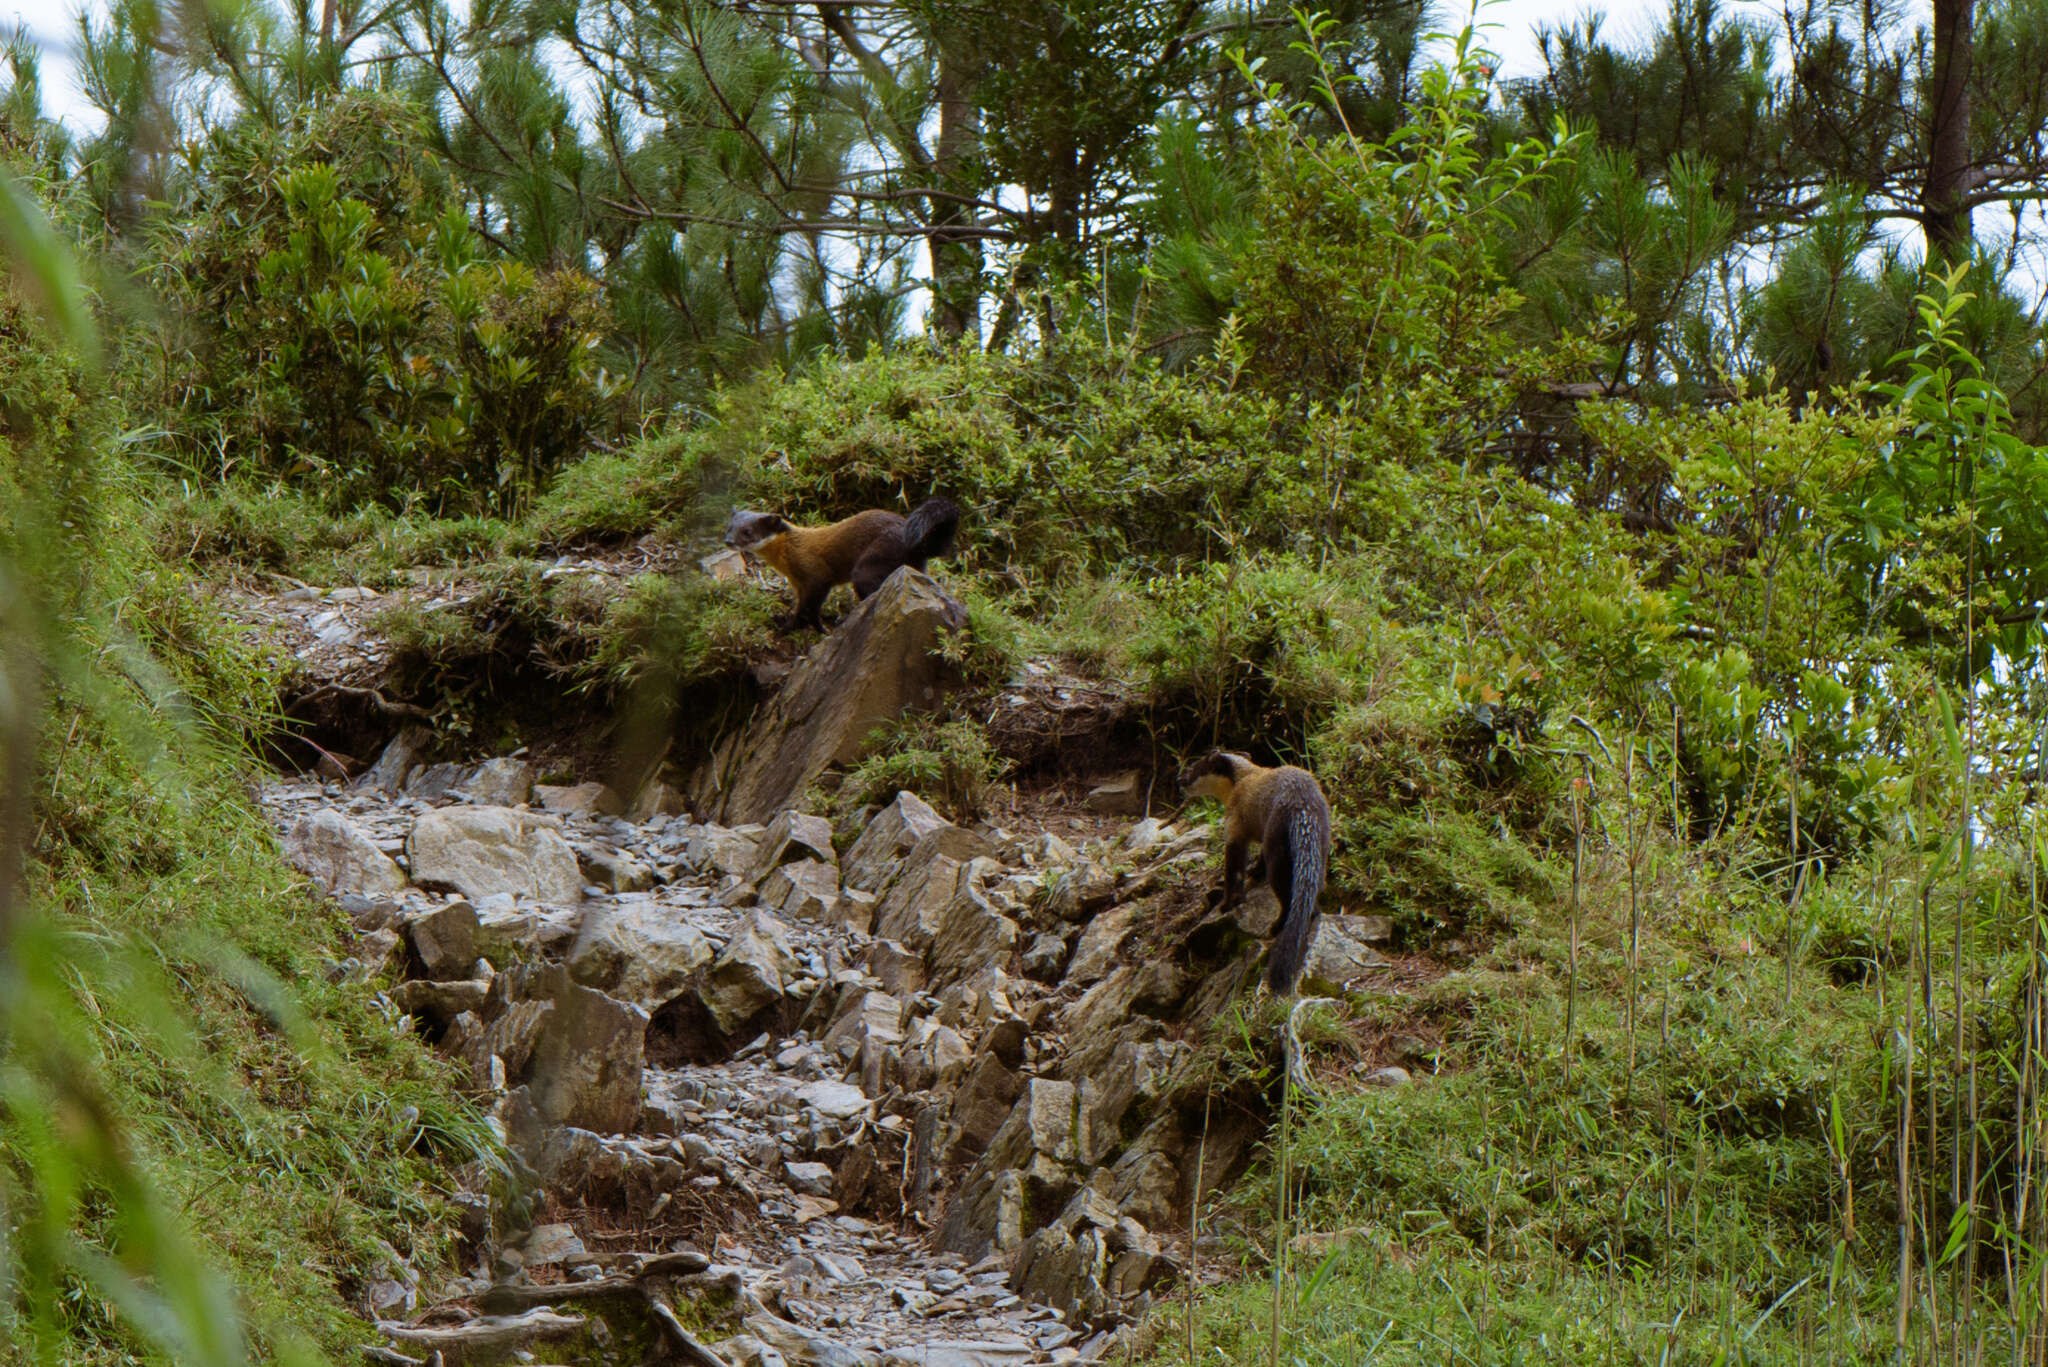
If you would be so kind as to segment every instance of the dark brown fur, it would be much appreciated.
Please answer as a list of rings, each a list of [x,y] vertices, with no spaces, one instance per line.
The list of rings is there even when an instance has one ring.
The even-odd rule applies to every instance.
[[[1268,965],[1268,986],[1278,994],[1292,993],[1303,969],[1319,918],[1319,897],[1327,875],[1331,824],[1328,803],[1314,776],[1295,766],[1261,767],[1242,754],[1215,749],[1183,773],[1182,785],[1190,795],[1220,798],[1225,808],[1225,867],[1217,901],[1227,909],[1242,899],[1248,846],[1258,843],[1265,874],[1283,910]]]
[[[769,564],[791,584],[796,603],[785,625],[821,627],[820,611],[833,586],[850,582],[858,600],[870,596],[897,569],[905,565],[922,571],[930,559],[949,555],[961,510],[950,499],[931,497],[906,517],[883,509],[869,509],[825,527],[798,527],[775,514],[736,510],[728,524],[725,543]]]

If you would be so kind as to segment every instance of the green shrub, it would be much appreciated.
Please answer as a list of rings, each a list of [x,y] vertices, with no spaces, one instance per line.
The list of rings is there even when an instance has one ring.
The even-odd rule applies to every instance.
[[[704,486],[730,481],[730,500],[768,507],[803,521],[836,519],[870,506],[905,510],[931,493],[948,494],[965,508],[960,543],[969,563],[1012,570],[1046,585],[1075,570],[1128,562],[1135,567],[1160,567],[1212,557],[1239,528],[1256,545],[1293,545],[1309,534],[1301,494],[1287,474],[1302,463],[1275,430],[1274,405],[1233,391],[1212,371],[1177,375],[1077,332],[1037,348],[992,354],[965,348],[874,351],[857,360],[826,357],[800,375],[763,380],[722,393],[704,430],[649,440],[571,471],[541,507],[539,522],[550,536],[620,536],[647,531],[692,508]],[[730,506],[722,502],[704,515],[721,523]]]
[[[773,596],[751,585],[727,586],[688,571],[682,575],[642,574],[628,582],[626,593],[609,603],[601,625],[602,636],[593,658],[593,678],[606,696],[617,698],[632,690],[657,684],[681,689],[742,672],[768,650],[774,638],[769,627],[777,605]]]
[[[0,1337],[10,1356],[41,1362],[308,1360],[341,1357],[366,1336],[349,1292],[404,1259],[425,1271],[453,1267],[454,1219],[446,1197],[459,1183],[506,1175],[496,1143],[443,1064],[379,1012],[361,984],[328,973],[352,942],[346,920],[281,864],[267,817],[249,798],[247,738],[264,730],[275,694],[276,668],[152,542],[154,480],[129,467],[117,402],[43,337],[22,332],[0,350],[6,424],[0,435],[0,745],[9,781],[0,791],[5,952],[0,958],[0,1193],[8,1228],[0,1246]],[[0,336],[20,320],[10,292],[0,284]]]
[[[846,771],[828,806],[837,815],[853,812],[868,804],[886,802],[902,791],[911,791],[957,821],[979,816],[988,790],[1003,770],[1002,760],[993,753],[982,730],[970,720],[936,721],[928,717],[912,715],[880,728],[868,739],[868,755]]]
[[[724,586],[698,573],[637,575],[620,588],[609,575],[549,573],[539,561],[493,561],[478,570],[480,586],[460,603],[428,609],[408,602],[382,610],[372,623],[393,645],[391,679],[401,695],[434,698],[444,710],[441,727],[458,735],[480,735],[496,720],[549,715],[564,696],[639,719],[665,715],[692,740],[708,740],[739,704],[753,700],[751,665],[770,649],[777,599],[752,585]]]
[[[573,455],[602,416],[611,389],[594,356],[607,319],[601,288],[578,270],[536,270],[494,254],[460,209],[433,190],[413,111],[388,97],[359,94],[321,105],[288,132],[246,125],[213,133],[207,151],[216,164],[182,219],[161,226],[155,279],[169,303],[154,351],[154,383],[172,409],[181,464],[214,478],[246,465],[311,491],[336,510],[370,498],[398,507],[418,497],[440,510],[509,512]]]
[[[1253,748],[1275,755],[1306,757],[1310,737],[1327,725],[1339,709],[1365,696],[1388,667],[1377,573],[1371,561],[1351,560],[1318,568],[1300,557],[1253,555],[1152,579],[1140,590],[1145,606],[1141,622],[1119,652],[1137,669],[1155,707],[1189,731],[1230,748]]]
[[[722,523],[728,511],[708,506],[703,453],[712,439],[703,432],[692,430],[647,437],[619,451],[593,454],[565,468],[535,503],[524,524],[531,539],[542,545],[626,540],[657,530],[690,529]]]

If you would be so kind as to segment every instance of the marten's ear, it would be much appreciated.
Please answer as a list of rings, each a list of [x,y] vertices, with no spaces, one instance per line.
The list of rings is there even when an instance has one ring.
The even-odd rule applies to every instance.
[[[1219,749],[1213,749],[1205,755],[1187,766],[1179,777],[1183,789],[1190,787],[1205,777],[1227,776],[1232,772],[1225,758],[1225,753]]]

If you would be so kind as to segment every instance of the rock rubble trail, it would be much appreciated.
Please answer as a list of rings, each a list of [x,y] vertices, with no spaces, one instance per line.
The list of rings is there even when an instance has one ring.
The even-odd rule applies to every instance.
[[[611,1070],[571,1057],[568,1077],[533,1077],[535,1085],[587,1084],[588,1094],[556,1100],[566,1118],[587,1118],[610,1105],[626,1123],[611,1131],[565,1127],[548,1136],[532,1095],[508,1096],[506,1065],[521,1045],[508,1028],[489,1041],[512,1048],[482,1055],[481,1092],[506,1139],[534,1141],[541,1187],[566,1218],[538,1223],[447,1287],[415,1286],[395,1267],[371,1306],[396,1345],[472,1359],[592,1334],[591,1316],[531,1307],[511,1316],[484,1313],[491,1290],[603,1282],[695,1243],[659,1241],[664,1216],[710,1238],[699,1273],[732,1296],[745,1331],[710,1350],[723,1362],[996,1364],[1088,1361],[1105,1344],[1084,1338],[1058,1311],[1010,1291],[1008,1259],[933,1252],[925,1232],[839,1212],[833,1167],[807,1159],[903,1128],[855,1084],[839,1080],[845,1063],[803,1030],[759,1033],[721,1062],[653,1064]],[[467,805],[430,770],[413,781],[418,796],[355,791],[330,784],[278,783],[264,795],[294,860],[340,898],[362,932],[355,956],[332,971],[365,980],[365,991],[389,975],[391,1013],[457,1056],[482,1053],[467,1035],[489,1012],[499,980],[552,961],[623,994],[627,1028],[638,1027],[715,960],[722,964],[716,1006],[757,1016],[756,995],[801,1001],[844,971],[857,949],[845,928],[748,916],[715,900],[719,884],[758,848],[754,831],[724,832],[661,816],[641,825],[580,810],[591,790],[541,791],[559,810]],[[474,894],[422,891],[400,865],[413,861]],[[590,1053],[633,1054],[585,1027]],[[430,1327],[414,1328],[389,1318],[394,1309],[410,1309]],[[524,766],[482,765],[482,796],[491,779]],[[630,1107],[614,1094],[631,1077]]]
[[[906,570],[803,661],[747,731],[704,761],[725,826],[684,816],[682,795],[654,781],[626,809],[599,784],[545,785],[522,757],[430,763],[431,732],[406,725],[354,785],[308,778],[275,783],[263,795],[287,856],[350,916],[357,938],[330,975],[376,994],[396,1029],[415,1031],[442,1053],[503,1140],[514,1180],[464,1174],[461,1274],[436,1282],[394,1254],[363,1295],[386,1341],[365,1354],[381,1362],[685,1362],[697,1367],[943,1367],[1095,1361],[1120,1352],[1189,1267],[1185,1229],[1198,1177],[1212,1191],[1242,1170],[1263,1133],[1265,1098],[1249,1080],[1222,1094],[1200,1046],[1255,978],[1277,908],[1262,891],[1230,914],[1207,910],[1209,829],[1095,814],[957,826],[907,792],[833,823],[788,804],[878,710],[910,705],[870,689],[831,692],[816,676],[905,679],[950,615],[942,595]],[[1371,947],[1387,933],[1378,917],[1326,916],[1306,979],[1333,988],[1397,991],[1406,968]],[[1354,1060],[1362,1081],[1399,1084],[1409,1057],[1397,1036]],[[1143,789],[1131,782],[1099,788],[1100,807],[1143,810]]]

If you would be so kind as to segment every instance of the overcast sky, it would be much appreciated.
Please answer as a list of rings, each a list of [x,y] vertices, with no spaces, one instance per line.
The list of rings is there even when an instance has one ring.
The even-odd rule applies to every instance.
[[[1533,74],[1541,68],[1533,33],[1538,23],[1559,24],[1593,10],[1607,14],[1606,33],[1615,40],[1626,40],[1648,32],[1667,7],[1667,0],[1499,0],[1486,8],[1481,22],[1500,25],[1486,32],[1487,45],[1502,54],[1504,78]],[[102,8],[90,0],[0,0],[0,28],[23,26],[44,49],[43,76],[45,107],[81,132],[96,129],[99,121],[79,92],[71,50],[76,29],[75,17],[82,7]],[[1729,12],[1755,11],[1767,17],[1771,10],[1770,0],[1731,0]],[[1446,16],[1446,27],[1458,21]]]
[[[1492,0],[1481,12],[1484,44],[1502,55],[1500,77],[1507,79],[1537,74],[1542,69],[1534,31],[1541,25],[1562,26],[1592,12],[1604,15],[1604,36],[1626,46],[1649,35],[1669,8],[1670,0]],[[84,8],[102,10],[106,0],[0,0],[0,32],[22,26],[43,49],[44,107],[82,133],[97,130],[100,121],[78,87],[73,49],[77,14]],[[1769,23],[1777,13],[1776,0],[1722,0],[1725,14],[1748,15]],[[1459,27],[1470,10],[1438,0],[1442,28]],[[1907,8],[1913,19],[1924,22],[1932,7],[1932,0],[1911,0]],[[2043,261],[2030,261],[2024,268],[2037,277],[2048,273]]]

